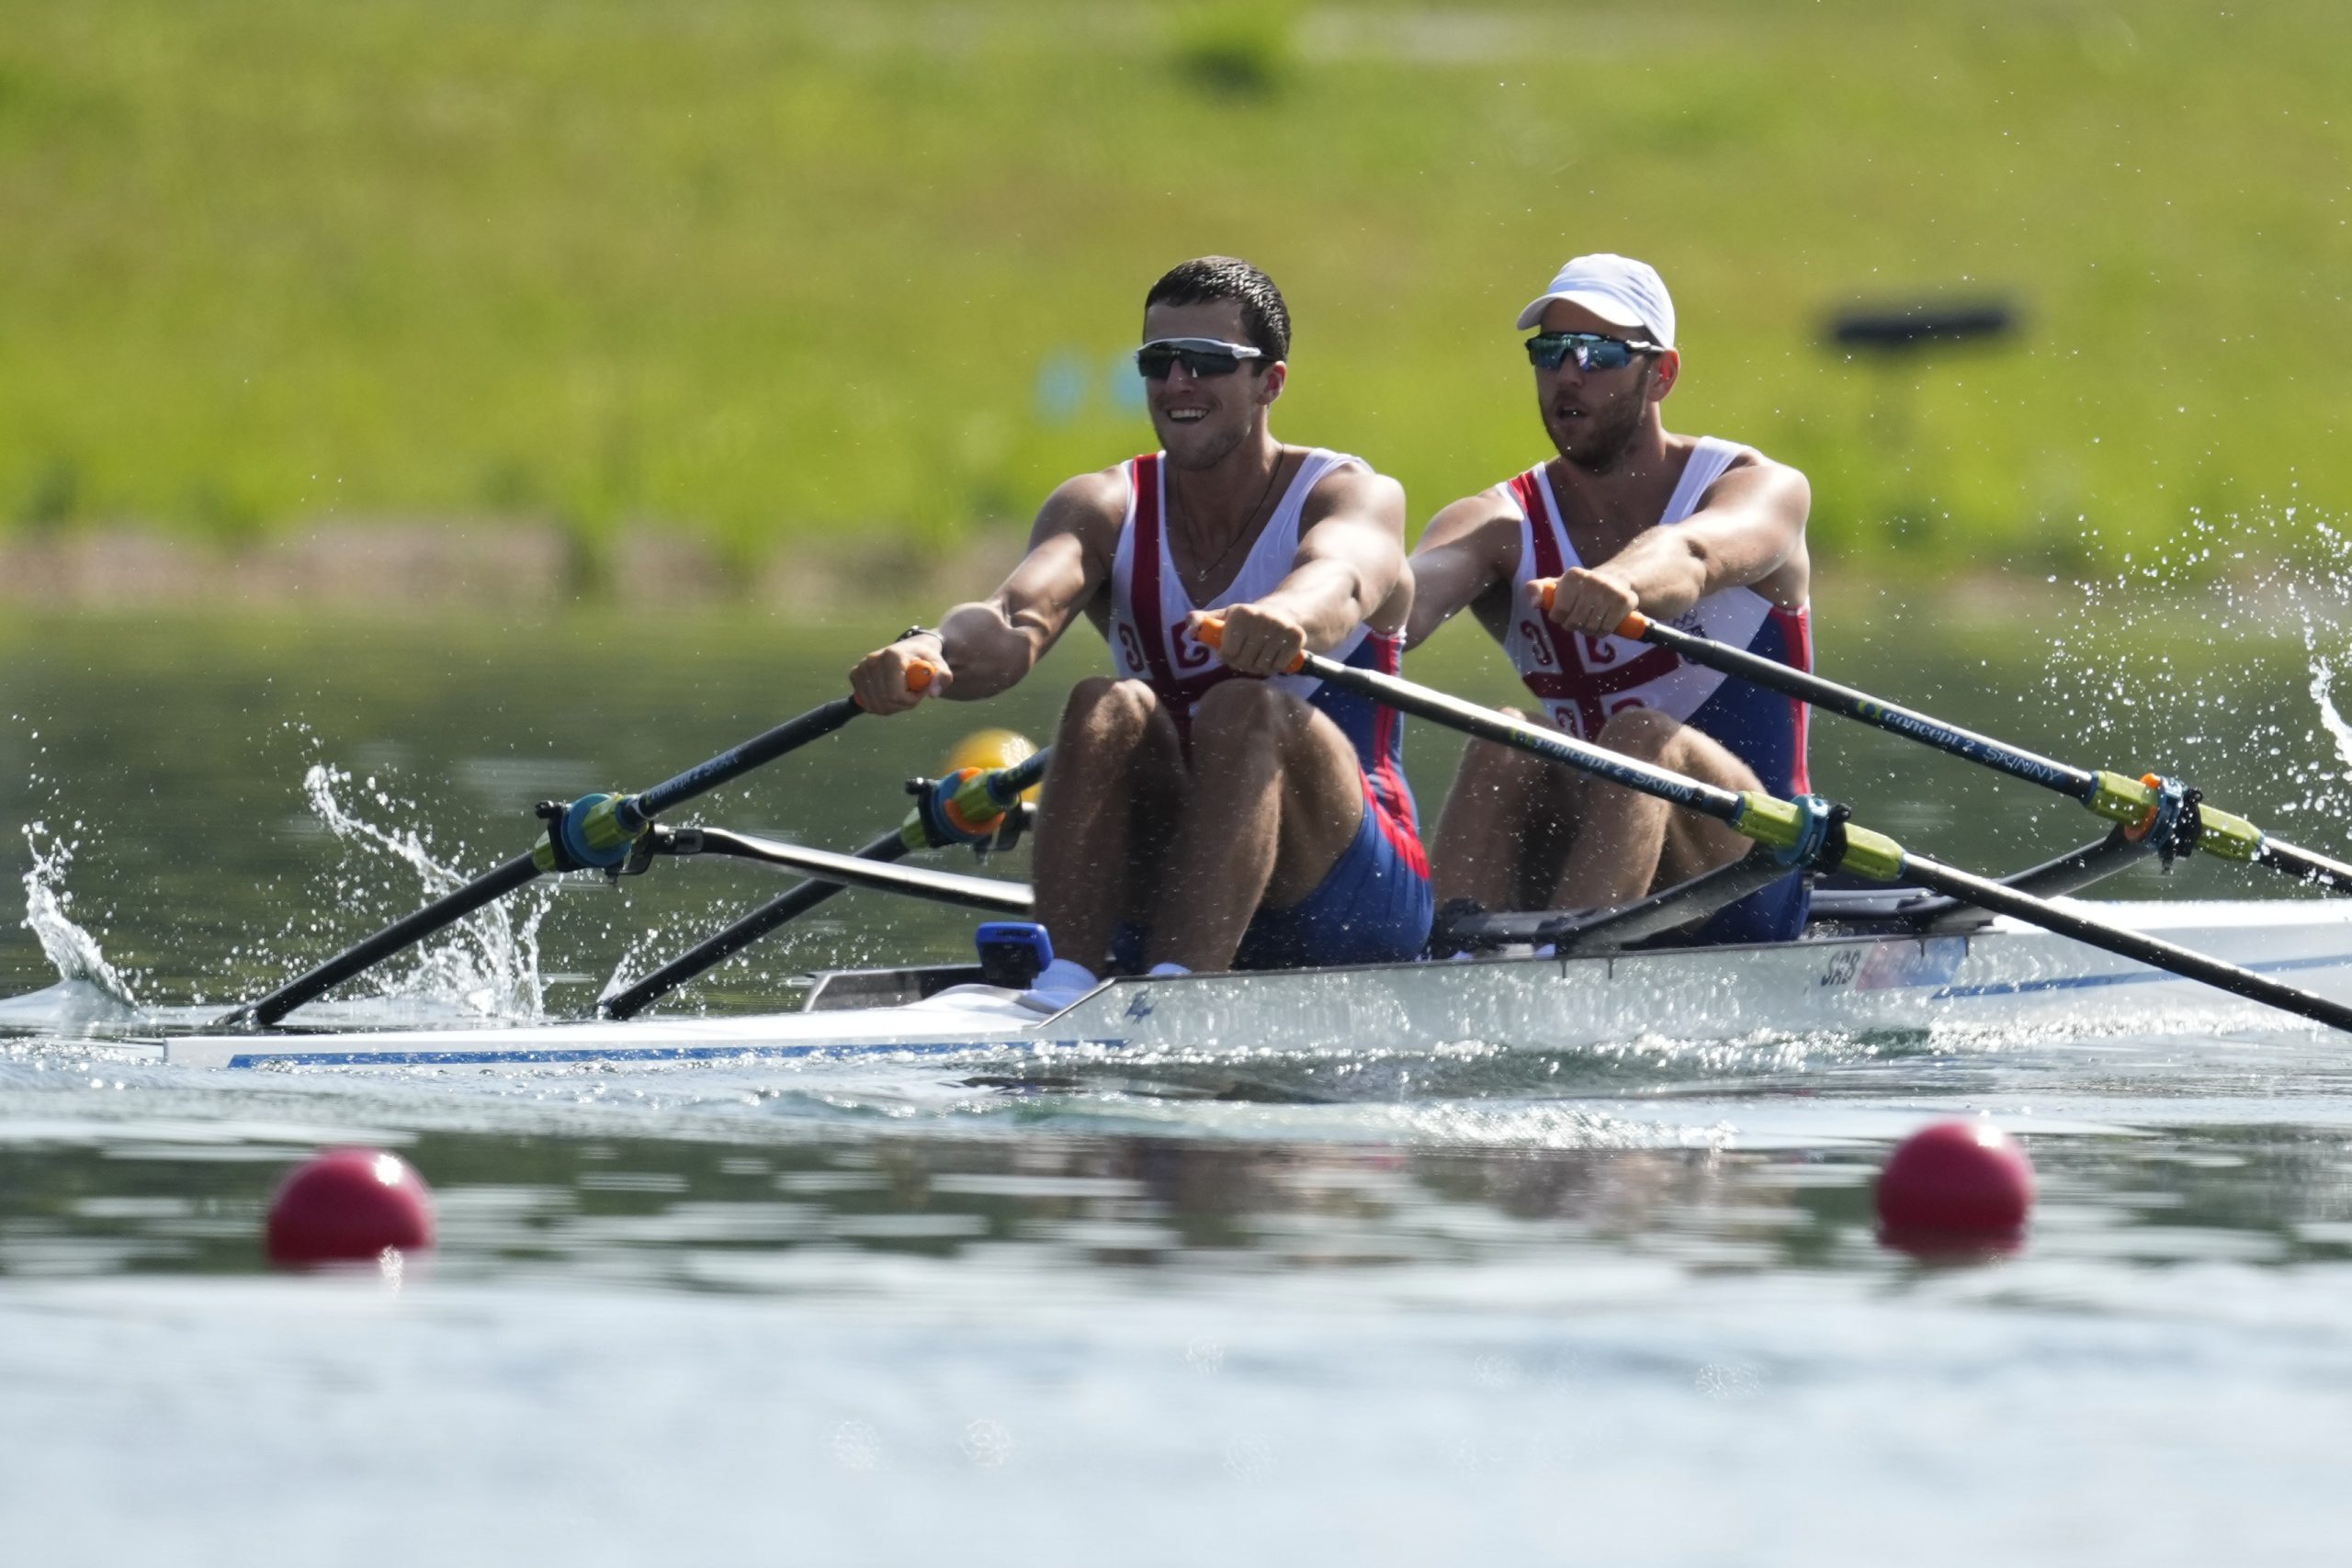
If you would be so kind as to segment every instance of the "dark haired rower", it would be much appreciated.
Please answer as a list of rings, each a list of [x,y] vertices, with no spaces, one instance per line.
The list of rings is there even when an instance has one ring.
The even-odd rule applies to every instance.
[[[1057,954],[1031,998],[1058,1007],[1091,987],[1102,969],[1164,971],[1396,961],[1419,953],[1432,908],[1395,712],[1283,671],[1302,649],[1394,672],[1412,591],[1404,562],[1402,488],[1351,456],[1279,443],[1268,421],[1288,377],[1289,314],[1271,278],[1243,261],[1210,256],[1172,268],[1147,294],[1138,363],[1161,450],[1065,481],[1042,506],[1024,558],[991,598],[954,607],[935,630],[914,630],[860,661],[849,677],[861,704],[876,714],[914,706],[907,671],[919,660],[942,668],[928,692],[964,701],[990,697],[1018,683],[1081,614],[1110,641],[1116,675],[1081,680],[1064,708],[1045,786],[1034,868],[1038,912]],[[1221,649],[1195,635],[1203,611],[1224,616]]]

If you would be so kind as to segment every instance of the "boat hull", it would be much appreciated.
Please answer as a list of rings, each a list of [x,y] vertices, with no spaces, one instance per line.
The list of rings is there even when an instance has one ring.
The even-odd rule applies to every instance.
[[[186,1036],[153,1042],[166,1059],[214,1067],[501,1066],[865,1055],[937,1056],[1023,1049],[1211,1052],[1416,1049],[1464,1041],[1527,1050],[1575,1050],[1647,1039],[1736,1040],[1814,1032],[1984,1027],[2181,1030],[2318,1027],[2004,918],[1962,935],[1815,935],[1795,942],[1552,958],[1539,957],[1114,980],[1051,1018],[1025,1011],[1003,990],[967,986],[915,1004],[747,1016],[351,1033]],[[2256,901],[2078,905],[2086,911],[2352,1004],[2352,902]]]

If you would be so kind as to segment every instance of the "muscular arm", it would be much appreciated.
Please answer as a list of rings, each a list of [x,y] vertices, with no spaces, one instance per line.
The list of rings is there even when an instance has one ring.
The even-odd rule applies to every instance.
[[[1809,590],[1809,566],[1803,536],[1810,501],[1809,486],[1801,471],[1760,457],[1736,464],[1710,488],[1698,510],[1679,524],[1647,529],[1599,567],[1572,569],[1562,577],[1551,618],[1568,628],[1605,636],[1634,609],[1659,620],[1679,616],[1708,594],[1734,586],[1755,586],[1769,598],[1792,609],[1804,603]]]
[[[1125,507],[1125,482],[1115,468],[1067,480],[1046,500],[1033,525],[1027,553],[992,596],[958,605],[947,611],[937,631],[902,639],[866,656],[850,671],[851,687],[863,705],[876,714],[905,711],[922,699],[907,687],[906,671],[921,660],[944,667],[930,692],[958,700],[978,700],[1001,694],[1023,679],[1101,591],[1108,578]]]
[[[1498,488],[1452,503],[1432,520],[1409,560],[1416,588],[1406,634],[1407,648],[1417,647],[1460,610],[1476,604],[1484,613],[1490,602],[1500,603],[1495,591],[1499,587],[1507,595],[1517,570],[1520,537],[1518,518]]]
[[[1285,669],[1301,650],[1326,651],[1344,639],[1363,621],[1391,632],[1404,626],[1415,590],[1403,548],[1404,501],[1402,487],[1394,480],[1361,468],[1347,467],[1322,479],[1307,497],[1298,550],[1288,573],[1272,592],[1254,603],[1228,608],[1220,655],[1226,663],[1249,674],[1271,674]]]

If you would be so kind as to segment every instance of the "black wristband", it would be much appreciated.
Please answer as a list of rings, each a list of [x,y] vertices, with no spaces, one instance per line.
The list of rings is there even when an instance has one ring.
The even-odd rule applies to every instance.
[[[899,635],[893,641],[903,641],[917,636],[929,636],[939,639],[944,647],[944,635],[936,629],[924,626],[919,624],[910,626]]]

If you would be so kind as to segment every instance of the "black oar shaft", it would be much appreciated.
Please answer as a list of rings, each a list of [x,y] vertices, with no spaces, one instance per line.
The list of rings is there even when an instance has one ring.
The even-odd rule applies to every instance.
[[[1304,655],[1304,672],[1360,692],[1406,714],[1424,717],[1476,737],[1539,755],[1727,822],[1736,821],[1745,805],[1744,796],[1541,727],[1512,719],[1500,713],[1396,677],[1338,663],[1320,655]]]
[[[534,855],[526,852],[509,861],[456,891],[423,908],[274,990],[225,1021],[270,1026],[291,1010],[365,969],[542,875]]]
[[[842,697],[823,705],[645,791],[636,797],[638,810],[648,819],[719,786],[792,750],[839,729],[864,710],[850,697]]]
[[[273,1024],[294,1008],[549,871],[570,867],[553,843],[568,825],[559,817],[537,850],[504,863],[452,894],[413,913],[223,1019],[227,1025]],[[863,710],[851,697],[828,702],[634,796],[605,798],[598,809],[616,836],[612,842],[624,848],[661,812],[693,798],[840,728]]]
[[[1688,660],[1889,732],[1896,733],[2074,798],[2109,820],[2132,823],[2155,804],[2157,794],[2142,780],[2075,766],[1988,738],[1751,652],[1639,615],[1622,631]],[[2221,857],[2263,864],[2335,892],[2352,893],[2352,865],[2275,839],[2244,818],[2201,805],[2202,848]]]
[[[1848,823],[1838,830],[1843,848],[1826,868],[1850,868],[1880,879],[1912,878],[1939,892],[2157,968],[2352,1032],[2352,1008],[2154,937],[2082,915],[2020,891],[1910,853],[1883,835]],[[1296,667],[1302,672],[1373,697],[1406,712],[1577,768],[1634,789],[1715,816],[1764,843],[1781,836],[1766,832],[1786,805],[1768,795],[1733,794],[1522,723],[1397,677],[1356,669],[1318,655],[1305,654]],[[1761,808],[1757,823],[1745,821],[1749,807]],[[1204,628],[1213,644],[1222,627]]]
[[[968,778],[959,775],[932,783],[900,828],[856,850],[855,859],[894,863],[916,847],[939,847],[953,841],[968,841],[971,829],[1001,820],[1004,812],[1026,810],[1019,804],[1021,794],[1042,780],[1051,751],[1042,750],[1017,762]],[[842,883],[814,877],[755,909],[642,979],[599,1002],[600,1015],[622,1021],[843,890]],[[956,830],[950,816],[966,824],[961,838],[943,837]]]
[[[1757,654],[1651,620],[1646,622],[1640,637],[1690,660],[1878,728],[1904,735],[1947,752],[2077,798],[2086,798],[2098,782],[2092,772],[2073,766],[1944,722]]]
[[[707,971],[782,926],[804,915],[845,890],[842,884],[812,878],[785,892],[630,986],[599,1001],[599,1015],[615,1020],[628,1020],[658,998]],[[910,852],[903,833],[894,830],[870,841],[856,852],[857,858],[883,862],[895,861]]]
[[[2266,836],[2254,859],[2275,869],[2338,892],[2352,893],[2352,865]]]
[[[1990,911],[2010,915],[2038,927],[2121,956],[2347,1032],[2352,1032],[2352,1008],[2148,934],[2082,916],[2003,885],[1916,854],[1905,855],[1904,878]]]

